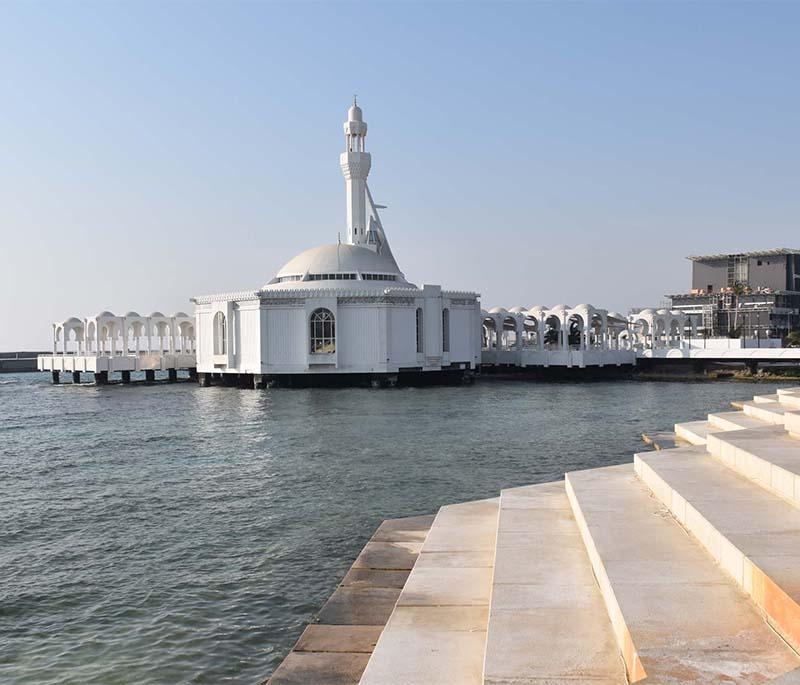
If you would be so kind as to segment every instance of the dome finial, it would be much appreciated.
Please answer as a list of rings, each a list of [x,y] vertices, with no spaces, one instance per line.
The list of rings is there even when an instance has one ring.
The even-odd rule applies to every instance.
[[[356,96],[354,94],[353,99],[353,103],[348,111],[348,120],[350,121],[363,122],[363,114],[361,109],[358,105]]]

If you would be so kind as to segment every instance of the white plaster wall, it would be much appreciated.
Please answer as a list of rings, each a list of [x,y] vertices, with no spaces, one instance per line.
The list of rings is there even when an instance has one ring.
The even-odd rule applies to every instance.
[[[451,363],[464,362],[475,362],[476,347],[480,348],[480,323],[475,326],[475,313],[473,308],[450,306],[450,349],[449,358]]]
[[[402,306],[388,308],[390,322],[389,329],[389,352],[390,362],[393,366],[410,367],[419,366],[416,350],[416,306]]]
[[[262,358],[267,367],[278,367],[273,369],[266,368],[265,372],[293,371],[306,368],[307,351],[306,319],[304,306],[296,307],[271,307],[261,311],[266,319],[266,334],[265,347]],[[283,369],[279,367],[288,367]]]
[[[210,372],[214,370],[213,363],[213,312],[210,305],[198,305],[196,308],[195,317],[196,321],[197,369],[202,372]]]
[[[382,354],[381,337],[385,338],[385,331],[381,331],[381,323],[382,317],[378,306],[358,306],[348,305],[338,307],[337,334],[338,371],[370,371],[385,366],[386,361]]]
[[[260,373],[261,367],[261,331],[259,302],[242,304],[236,313],[237,325],[235,341],[236,347],[236,365],[238,370],[243,373]]]

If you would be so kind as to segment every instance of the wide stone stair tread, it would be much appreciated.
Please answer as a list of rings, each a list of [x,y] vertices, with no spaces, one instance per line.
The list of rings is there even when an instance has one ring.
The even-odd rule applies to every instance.
[[[707,451],[730,468],[761,486],[800,505],[800,440],[794,438],[781,427],[772,426],[755,429],[719,433],[710,437],[707,443]]]
[[[762,683],[800,666],[800,659],[765,623],[756,608],[683,528],[626,465],[566,474],[566,489],[626,665],[629,682],[668,683]],[[703,456],[702,446],[648,453],[652,455],[667,455],[684,450]]]
[[[755,417],[746,415],[742,410],[734,411],[714,413],[708,415],[708,421],[711,426],[727,431],[732,430],[739,430],[753,428],[759,428],[765,426],[765,422]]]
[[[484,685],[563,685],[582,683],[621,685],[627,682],[612,628],[562,482],[502,490],[501,494],[496,552],[483,679]]]
[[[691,422],[676,423],[674,427],[676,436],[681,440],[692,445],[702,445],[706,444],[707,436],[709,432],[718,431],[722,429],[711,426],[708,421],[695,421]]]
[[[360,685],[440,685],[444,683],[463,685],[481,685],[497,529],[499,498],[444,506],[438,512],[417,559],[361,678]]]
[[[757,418],[767,423],[778,425],[784,425],[784,413],[788,410],[787,406],[776,401],[769,400],[760,402],[750,401],[742,402],[744,414]]]
[[[800,668],[799,668],[770,681],[769,680],[769,685],[800,685]]]
[[[790,502],[767,491],[754,482],[730,469],[698,448],[678,448],[658,453],[640,453],[635,456],[636,471],[657,497],[708,551],[725,571],[752,599],[765,614],[773,627],[796,649],[800,649],[800,511]]]
[[[761,403],[778,402],[781,396],[776,393],[775,394],[761,395],[756,395],[752,398],[755,403]]]
[[[779,402],[787,406],[789,409],[800,410],[800,389],[796,388],[791,388],[789,389],[778,389],[777,393]]]

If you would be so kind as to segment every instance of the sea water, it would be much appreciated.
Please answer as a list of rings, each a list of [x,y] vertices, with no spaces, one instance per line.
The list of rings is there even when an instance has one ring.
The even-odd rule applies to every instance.
[[[500,488],[559,479],[565,471],[632,461],[643,431],[668,430],[676,421],[701,419],[709,412],[726,410],[731,400],[772,392],[776,387],[734,383],[660,383],[648,382],[546,383],[482,380],[471,386],[371,390],[367,389],[241,390],[181,383],[152,386],[53,386],[45,374],[0,375],[0,684],[256,683],[271,673],[328,597],[381,519],[435,512],[442,504],[498,495]]]

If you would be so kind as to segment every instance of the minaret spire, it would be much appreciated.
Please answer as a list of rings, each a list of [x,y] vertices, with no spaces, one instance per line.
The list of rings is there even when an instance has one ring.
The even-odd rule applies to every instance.
[[[353,104],[348,111],[348,120],[344,123],[345,143],[345,150],[340,157],[340,163],[346,182],[347,204],[347,234],[346,243],[367,246],[368,219],[366,209],[366,182],[371,166],[371,155],[365,151],[365,139],[367,132],[367,124],[363,120],[362,109],[357,105],[357,95],[353,95]]]

